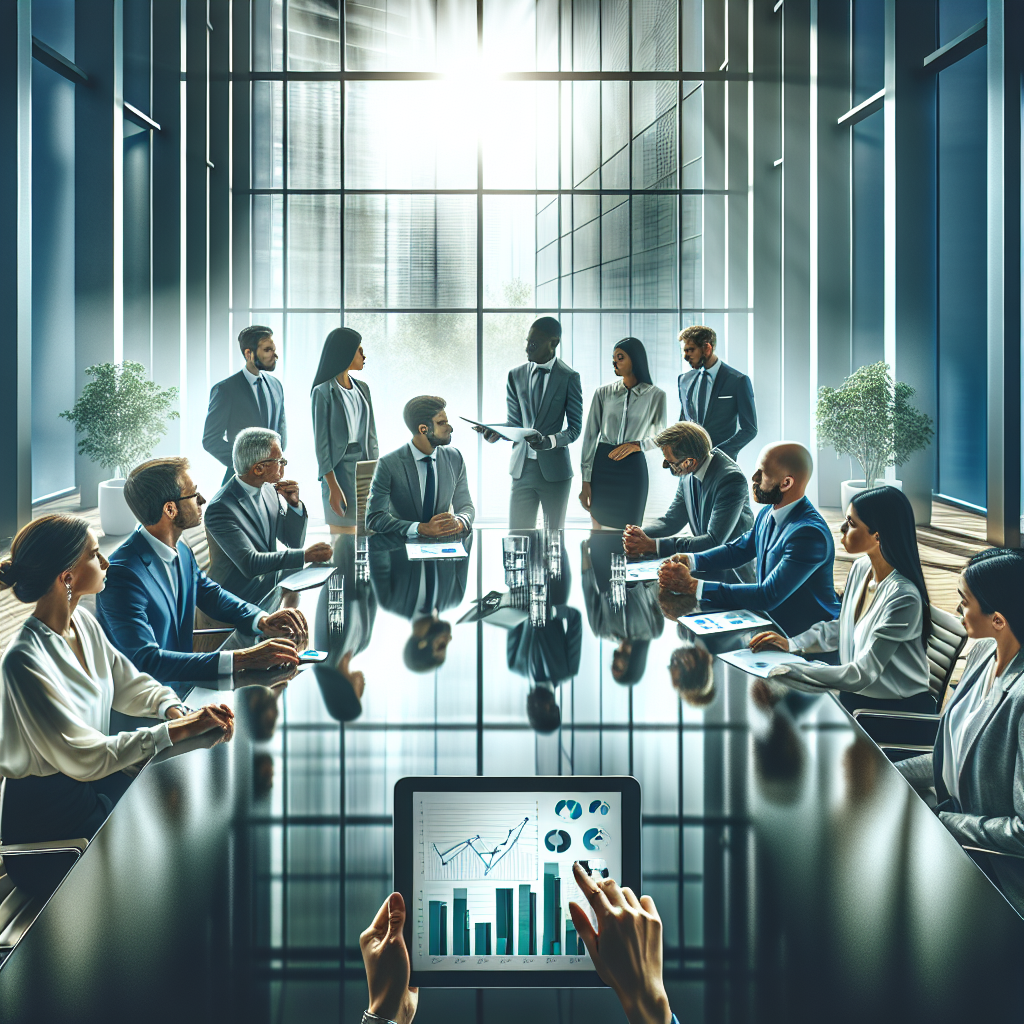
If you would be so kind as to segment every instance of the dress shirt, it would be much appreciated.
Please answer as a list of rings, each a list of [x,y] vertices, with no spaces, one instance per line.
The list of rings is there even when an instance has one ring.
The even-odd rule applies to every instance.
[[[961,770],[968,750],[972,724],[979,714],[984,718],[989,702],[993,699],[997,702],[1002,698],[1001,677],[995,675],[997,657],[993,657],[991,666],[985,673],[984,680],[980,679],[971,686],[961,699],[952,704],[942,719],[940,742],[944,743],[942,779],[949,794],[959,802],[960,797],[958,783]]]
[[[249,499],[253,510],[268,542],[272,534],[265,504],[262,498],[261,487],[254,487],[238,477],[238,482]]]
[[[710,452],[709,453],[697,469],[692,474],[693,478],[702,484],[705,476],[712,460],[712,456]]]
[[[259,383],[262,374],[260,373],[254,375],[248,370],[246,366],[243,366],[242,371],[253,390],[253,396],[259,407],[259,388],[262,387],[265,395],[270,422],[273,422],[274,408],[274,404],[270,389],[266,382]]]
[[[335,376],[333,382],[341,396],[348,426],[348,436],[351,443],[358,439],[364,446],[367,430],[367,405],[362,395],[354,382],[350,379],[351,387],[347,389],[341,385]]]
[[[544,363],[531,364],[530,382],[529,386],[531,399],[532,399],[536,376],[540,368],[547,369],[547,373],[542,375],[543,379],[541,397],[545,396],[551,373],[557,357],[553,356],[550,360]],[[528,446],[525,458],[534,460],[538,459],[538,451]],[[553,449],[557,444],[555,435],[547,435]],[[530,426],[533,426],[539,410],[533,409]]]
[[[0,663],[0,775],[9,778],[63,774],[81,781],[97,780],[150,757],[171,744],[167,723],[108,736],[111,709],[137,717],[163,718],[170,707],[181,703],[174,691],[141,671],[112,646],[96,619],[83,608],[76,608],[72,618],[87,671],[64,638],[34,616],[30,616],[14,636]]]
[[[176,550],[168,546],[154,536],[146,529],[142,528],[140,532],[150,545],[154,552],[163,562],[176,604],[178,600],[178,554]],[[231,675],[233,671],[234,651],[220,651],[218,658],[218,675]],[[265,614],[262,610],[253,618],[252,631],[255,636],[260,632],[258,625],[259,621]]]
[[[666,427],[666,393],[654,385],[641,382],[628,390],[619,378],[613,383],[601,386],[594,393],[584,435],[581,469],[583,482],[590,482],[594,458],[599,443],[616,445],[627,442],[636,442],[644,452],[656,448],[655,437]]]

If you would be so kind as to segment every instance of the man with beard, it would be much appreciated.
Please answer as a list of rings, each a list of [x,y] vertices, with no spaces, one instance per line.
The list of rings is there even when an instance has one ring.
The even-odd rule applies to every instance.
[[[468,486],[464,459],[457,449],[449,447],[453,430],[444,411],[446,404],[445,399],[435,396],[420,396],[408,401],[402,415],[412,437],[408,444],[379,458],[371,482],[365,516],[366,528],[378,533],[403,535],[410,538],[437,538],[463,534],[471,529],[475,513]]]
[[[232,450],[235,437],[245,427],[261,427],[276,431],[280,435],[282,451],[287,446],[287,433],[282,382],[272,376],[278,357],[271,328],[263,325],[253,325],[245,328],[238,334],[238,342],[245,361],[244,369],[214,385],[211,391],[203,438],[203,448],[227,467],[222,482],[227,483],[233,475]]]
[[[660,584],[675,592],[693,595],[705,610],[738,609],[768,612],[785,634],[792,636],[819,622],[838,618],[840,604],[833,583],[834,543],[827,524],[804,494],[814,468],[811,454],[800,444],[783,442],[763,448],[752,479],[754,499],[764,506],[751,529],[735,540],[699,554],[677,554],[660,569]],[[752,559],[756,559],[756,581],[748,584],[727,584],[695,579],[689,571],[717,571],[736,567]]]
[[[190,547],[180,539],[184,530],[201,525],[204,499],[193,484],[185,457],[154,458],[132,470],[124,487],[125,499],[141,525],[110,555],[105,587],[96,597],[97,616],[112,644],[142,671],[169,685],[212,679],[239,670],[298,664],[296,640],[304,640],[308,631],[302,613],[285,608],[269,615],[256,605],[241,600],[220,587],[200,571]],[[272,637],[250,648],[193,654],[193,631],[196,607],[215,620],[229,623],[243,633]]]

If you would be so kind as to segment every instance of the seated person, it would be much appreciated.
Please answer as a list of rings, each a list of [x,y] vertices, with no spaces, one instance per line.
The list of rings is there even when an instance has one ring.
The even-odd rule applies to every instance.
[[[750,508],[748,482],[741,469],[724,452],[711,448],[710,436],[698,423],[680,422],[669,427],[656,438],[664,457],[663,466],[679,478],[675,497],[663,517],[644,529],[637,525],[627,525],[623,537],[623,546],[628,556],[667,556],[679,552],[701,552],[723,545],[743,535],[753,526],[754,519]],[[756,569],[752,560],[735,569],[735,573],[740,582],[754,582]],[[688,525],[691,536],[677,536]]]
[[[306,562],[322,563],[330,560],[333,552],[330,544],[320,542],[303,549],[308,521],[296,481],[282,479],[287,460],[283,459],[280,436],[274,431],[260,427],[249,427],[239,432],[234,441],[232,455],[235,472],[210,502],[205,512],[205,524],[210,550],[209,578],[240,599],[259,604],[271,594],[286,570],[300,570]],[[278,550],[279,542],[286,546]]]
[[[970,652],[961,679],[944,711],[933,751],[897,763],[898,769],[921,793],[935,800],[938,817],[962,845],[981,847],[1012,856],[979,856],[983,866],[1019,913],[1024,913],[1024,852],[1024,654],[1020,651],[1024,632],[1024,552],[1018,549],[989,549],[974,555],[961,575],[958,588],[960,604],[958,609],[968,636],[977,640]]]
[[[447,419],[444,399],[432,396],[418,396],[405,405],[403,416],[412,437],[408,444],[378,459],[369,490],[365,519],[367,529],[379,533],[396,534],[412,538],[417,536],[431,538],[457,535],[471,529],[475,513],[469,490],[463,457],[457,449],[449,447],[453,430]]]
[[[663,925],[652,897],[645,895],[637,898],[629,887],[622,888],[610,877],[596,881],[576,863],[573,868],[576,881],[599,922],[596,932],[586,912],[575,902],[568,903],[573,924],[585,945],[601,980],[614,991],[630,1024],[679,1024],[670,1007],[663,979]],[[418,989],[410,989],[410,956],[403,937],[406,909],[402,896],[395,891],[384,902],[371,923],[359,937],[369,991],[369,1006],[363,1018],[364,1024],[383,1022],[411,1024],[418,1006]]]
[[[928,593],[921,569],[913,510],[907,497],[893,486],[883,486],[859,492],[849,505],[840,540],[847,553],[861,555],[850,569],[838,619],[817,623],[789,640],[774,632],[763,632],[753,636],[750,646],[753,651],[772,649],[808,654],[839,650],[839,666],[796,665],[773,668],[769,675],[839,690],[842,703],[850,711],[864,707],[892,708],[898,699],[900,711],[936,712],[935,702],[930,692],[927,646],[931,628]]]
[[[6,780],[0,832],[5,845],[86,838],[91,839],[131,780],[123,770],[137,767],[164,748],[213,729],[230,739],[234,717],[229,707],[210,705],[194,712],[182,705],[176,693],[139,670],[110,644],[94,617],[78,605],[81,596],[101,592],[108,565],[85,518],[67,515],[46,515],[21,528],[13,542],[10,559],[0,564],[0,588],[11,589],[18,600],[36,604],[32,614],[15,634],[0,661],[0,772]],[[68,856],[49,855],[6,857],[3,864],[14,883],[32,896],[47,897],[70,868]],[[107,736],[112,708],[127,715],[164,720],[150,727]]]
[[[753,528],[734,541],[698,554],[677,554],[661,568],[660,585],[677,592],[695,596],[704,610],[739,609],[768,612],[788,636],[808,630],[814,623],[838,618],[840,607],[833,583],[834,544],[827,524],[804,494],[813,471],[813,458],[803,445],[784,442],[764,447],[752,478],[754,499],[766,507],[759,513]],[[753,583],[725,583],[694,579],[689,571],[712,572],[739,567],[755,558],[757,575]]]
[[[669,672],[672,684],[681,699],[693,708],[703,708],[713,703],[717,695],[714,682],[713,659],[706,646],[702,643],[687,642],[673,651],[670,657]]]
[[[200,571],[191,550],[180,538],[184,530],[201,524],[204,499],[198,492],[188,472],[188,460],[180,457],[153,459],[132,470],[123,490],[129,507],[141,524],[111,555],[106,587],[96,598],[98,618],[112,644],[134,664],[162,681],[184,683],[229,675],[235,670],[264,668],[299,663],[293,637],[305,637],[308,632],[302,612],[286,608],[269,615],[257,606],[234,597]],[[196,607],[211,618],[229,623],[245,633],[260,633],[277,638],[237,651],[192,652]]]

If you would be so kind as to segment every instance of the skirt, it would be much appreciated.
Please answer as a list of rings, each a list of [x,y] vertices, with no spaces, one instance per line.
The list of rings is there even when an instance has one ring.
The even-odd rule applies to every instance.
[[[322,496],[325,520],[328,525],[341,526],[355,526],[357,521],[357,508],[355,486],[355,469],[358,462],[367,459],[360,443],[350,443],[341,459],[334,468],[335,477],[348,502],[344,517],[339,517],[330,506],[329,497],[329,489],[325,478],[321,480]]]
[[[3,842],[13,844],[83,838],[91,839],[133,780],[121,771],[109,776],[90,782],[77,781],[61,773],[48,776],[30,776],[6,781],[0,832]],[[46,898],[55,890],[75,862],[70,855],[49,854],[6,858],[4,866],[15,885],[30,895]]]
[[[593,462],[591,483],[592,495],[591,516],[602,526],[622,529],[628,524],[642,525],[645,510],[649,484],[647,461],[644,452],[635,452],[620,461],[612,460],[607,455],[618,446],[600,443]]]

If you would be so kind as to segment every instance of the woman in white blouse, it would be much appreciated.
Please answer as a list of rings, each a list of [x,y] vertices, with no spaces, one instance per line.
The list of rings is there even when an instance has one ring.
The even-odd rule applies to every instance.
[[[0,659],[0,773],[6,780],[0,827],[2,841],[9,844],[92,837],[131,780],[125,772],[172,744],[217,728],[229,739],[233,730],[233,713],[225,704],[189,711],[173,691],[137,669],[110,644],[94,616],[77,605],[81,596],[102,591],[108,565],[86,520],[70,515],[47,515],[28,524],[15,536],[9,559],[0,564],[0,586],[36,606]],[[32,895],[49,895],[68,869],[63,857],[18,857],[5,864],[14,883]],[[151,727],[107,736],[111,708],[128,715],[166,719]]]
[[[593,396],[584,435],[581,463],[582,489],[579,497],[583,508],[589,512],[595,529],[602,526],[623,530],[628,523],[642,524],[649,484],[646,459],[643,453],[656,447],[655,438],[666,426],[666,393],[652,383],[644,346],[637,338],[628,337],[616,344],[612,358],[614,371],[619,381],[598,387]]]
[[[750,645],[753,652],[774,649],[809,654],[839,650],[839,666],[794,665],[772,669],[770,675],[837,690],[844,705],[851,711],[861,707],[892,708],[894,700],[900,700],[900,710],[935,713],[935,702],[930,693],[927,644],[931,629],[929,599],[921,568],[913,511],[907,496],[895,488],[886,485],[861,492],[851,501],[842,530],[841,543],[848,553],[861,555],[850,570],[838,619],[819,623],[789,640],[774,632],[757,633]]]

